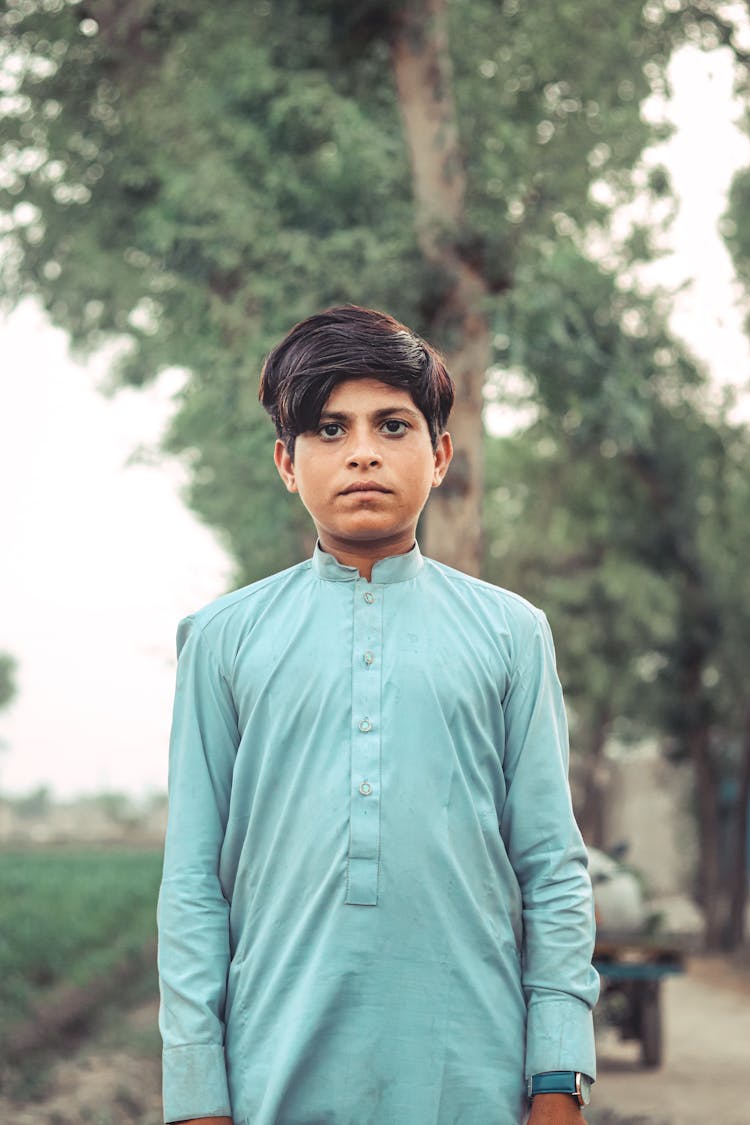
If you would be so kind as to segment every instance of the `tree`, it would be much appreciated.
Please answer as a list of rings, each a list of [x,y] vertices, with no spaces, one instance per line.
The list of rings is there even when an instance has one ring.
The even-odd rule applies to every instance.
[[[16,669],[17,667],[15,659],[7,653],[0,653],[0,709],[8,706],[12,701],[16,693]]]
[[[747,518],[750,429],[728,420],[728,403],[710,403],[703,375],[668,337],[653,305],[624,296],[603,274],[581,262],[577,287],[568,293],[571,310],[566,334],[560,334],[545,308],[560,299],[547,292],[567,274],[551,260],[532,304],[515,304],[511,336],[522,342],[524,371],[535,379],[536,420],[524,434],[491,446],[490,459],[499,487],[486,498],[490,553],[485,572],[542,602],[553,619],[566,691],[576,720],[575,743],[588,751],[587,789],[582,818],[592,843],[600,837],[598,764],[608,734],[659,732],[673,755],[692,762],[702,852],[697,891],[706,916],[708,945],[735,945],[741,940],[747,879],[747,808],[750,786],[747,689],[742,680],[750,631],[745,560],[750,546]],[[722,790],[732,791],[732,821],[728,834],[723,828]],[[636,334],[626,333],[616,305],[627,298]],[[565,382],[556,377],[556,362],[569,374]]]
[[[750,425],[727,419],[728,408],[725,404],[716,426],[721,447],[705,474],[697,508],[701,516],[698,545],[704,568],[704,584],[708,590],[706,619],[717,640],[704,667],[700,688],[704,710],[712,720],[708,743],[708,764],[726,801],[719,806],[716,832],[720,849],[718,877],[720,901],[717,908],[716,933],[724,946],[731,949],[743,943],[748,895],[748,814],[750,807],[750,693],[744,672],[747,662],[750,627],[750,584],[746,563],[750,546],[750,527],[746,518],[750,502],[750,480],[747,469],[750,453]]]
[[[727,927],[727,944],[736,945],[743,939],[748,893],[747,863],[750,835],[750,703],[741,670],[746,661],[748,586],[743,560],[748,550],[746,526],[748,500],[747,453],[744,442],[748,427],[727,427],[725,474],[727,494],[721,507],[723,521],[721,541],[709,544],[713,551],[720,544],[735,563],[731,568],[720,567],[716,575],[717,596],[724,610],[721,659],[712,670],[722,695],[721,707],[733,720],[733,737],[725,736],[722,749],[739,760],[739,768],[735,776],[736,790],[734,830],[731,842],[732,870]],[[750,52],[745,47],[748,15],[747,4],[719,8],[707,3],[688,4],[689,15],[710,28],[716,40],[734,55],[737,93],[746,100],[750,87]],[[723,231],[744,296],[746,307],[750,309],[750,169],[743,168],[735,176],[730,190],[727,210],[723,220]],[[740,123],[745,133],[750,133],[750,116],[746,111]],[[750,316],[746,315],[746,330],[750,332]]]
[[[587,843],[601,848],[609,840],[604,815],[609,778],[604,749],[615,735],[623,743],[652,735],[657,727],[654,717],[655,678],[664,661],[663,648],[673,636],[676,602],[667,578],[645,566],[614,533],[627,484],[615,458],[583,452],[567,435],[554,434],[549,426],[538,424],[509,438],[491,440],[487,467],[499,483],[486,498],[486,523],[489,554],[485,569],[488,576],[545,607],[553,628],[562,680],[571,720],[571,741],[575,753],[585,757],[582,798],[576,811]]]
[[[586,790],[579,814],[588,841],[601,846],[606,832],[603,821],[604,747],[614,733],[627,740],[663,728],[656,714],[656,675],[675,629],[676,601],[670,579],[659,560],[642,556],[643,528],[651,525],[653,513],[630,463],[634,454],[654,448],[653,415],[672,387],[701,386],[701,375],[671,343],[657,306],[620,290],[615,279],[582,258],[574,266],[575,248],[562,240],[536,275],[536,289],[519,287],[509,304],[507,365],[525,374],[527,407],[533,404],[534,422],[508,439],[489,441],[488,474],[497,484],[487,494],[485,516],[488,538],[485,574],[544,605],[553,623],[565,691],[574,722],[573,745],[587,755]],[[502,398],[506,378],[501,370],[491,385],[492,396]],[[628,322],[638,331],[624,331]]]
[[[7,134],[0,206],[10,217],[4,283],[5,294],[35,293],[81,349],[114,335],[127,335],[131,348],[119,366],[119,379],[138,385],[171,364],[191,372],[167,446],[187,458],[192,470],[191,502],[206,520],[226,535],[245,578],[255,577],[299,557],[307,526],[299,512],[282,504],[266,450],[269,430],[255,403],[255,378],[262,355],[293,321],[321,306],[347,300],[388,307],[444,347],[457,377],[456,458],[447,486],[436,495],[425,530],[428,551],[475,572],[480,564],[481,392],[505,298],[524,276],[534,286],[534,266],[563,231],[578,236],[606,220],[608,210],[589,190],[595,183],[617,202],[633,193],[631,170],[656,131],[639,114],[640,102],[660,83],[669,52],[684,30],[643,13],[641,0],[625,0],[614,13],[605,0],[472,1],[413,0],[226,3],[217,9],[183,0],[75,3],[11,0],[3,19],[6,68],[16,79],[6,100]],[[274,540],[256,532],[270,524]]]

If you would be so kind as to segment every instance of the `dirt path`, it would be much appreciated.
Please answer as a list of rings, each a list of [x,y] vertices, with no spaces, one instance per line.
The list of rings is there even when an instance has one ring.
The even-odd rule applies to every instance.
[[[626,1116],[643,1116],[656,1125],[749,1125],[748,1077],[750,1073],[750,974],[731,968],[721,961],[700,957],[691,962],[687,975],[668,979],[664,985],[665,1063],[658,1071],[645,1071],[638,1065],[639,1047],[636,1043],[622,1043],[608,1030],[599,1037],[599,1078],[596,1084],[594,1104]]]
[[[0,1122],[15,1125],[161,1125],[160,1053],[156,1026],[157,1004],[151,1000],[113,1018],[88,1042],[67,1058],[59,1059],[45,1076],[43,1088],[34,1095],[29,1093],[0,1097]]]

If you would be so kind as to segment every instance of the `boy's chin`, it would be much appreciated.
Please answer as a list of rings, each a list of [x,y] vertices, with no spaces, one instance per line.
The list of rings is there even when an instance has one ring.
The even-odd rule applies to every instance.
[[[322,542],[329,540],[336,542],[339,546],[344,548],[348,545],[354,547],[381,542],[388,543],[398,539],[414,535],[414,529],[401,525],[373,519],[364,519],[351,522],[344,526],[328,528],[317,527],[318,535]]]

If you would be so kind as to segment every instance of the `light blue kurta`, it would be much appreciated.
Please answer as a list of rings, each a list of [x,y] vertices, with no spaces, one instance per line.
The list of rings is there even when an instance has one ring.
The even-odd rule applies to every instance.
[[[318,548],[312,559],[226,596],[182,622],[170,763],[170,810],[159,912],[165,1120],[230,1113],[237,1125],[518,1125],[526,1116],[524,1074],[574,1068],[595,1075],[591,1011],[599,984],[592,966],[593,914],[585,851],[571,812],[567,775],[567,727],[545,615],[518,596],[423,558],[418,549],[376,563],[371,583]]]

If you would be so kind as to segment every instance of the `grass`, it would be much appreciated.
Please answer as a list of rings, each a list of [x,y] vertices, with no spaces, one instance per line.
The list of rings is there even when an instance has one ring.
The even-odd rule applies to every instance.
[[[161,853],[155,850],[61,849],[0,853],[0,900],[3,905],[3,924],[0,933],[0,1038],[22,1021],[46,998],[65,986],[84,986],[103,975],[127,958],[137,955],[155,936],[155,911],[161,868]]]

